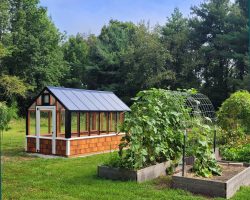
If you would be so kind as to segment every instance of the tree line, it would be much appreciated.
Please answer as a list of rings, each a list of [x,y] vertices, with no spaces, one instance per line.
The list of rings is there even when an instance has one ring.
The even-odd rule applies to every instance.
[[[164,25],[157,25],[153,28],[147,23],[142,22],[137,24],[115,20],[110,20],[108,24],[103,26],[99,35],[79,33],[73,37],[59,31],[47,13],[47,9],[39,5],[39,0],[1,0],[0,5],[0,101],[5,101],[10,105],[16,102],[19,106],[22,113],[31,100],[43,87],[48,85],[113,91],[127,103],[131,104],[131,98],[141,90],[154,87],[171,89],[184,88],[195,88],[210,97],[216,108],[233,92],[240,89],[250,90],[249,59],[248,46],[249,42],[248,23],[248,0],[237,0],[233,3],[228,0],[205,0],[201,5],[190,7],[190,17],[185,17],[177,7],[169,18],[168,16]]]

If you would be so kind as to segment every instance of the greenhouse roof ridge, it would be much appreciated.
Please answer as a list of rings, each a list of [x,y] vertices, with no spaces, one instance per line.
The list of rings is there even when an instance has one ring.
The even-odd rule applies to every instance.
[[[78,90],[85,91],[94,92],[109,93],[115,93],[111,91],[96,90],[83,89],[77,88],[70,88],[66,87],[52,86],[47,86],[48,89],[58,89],[73,90]]]

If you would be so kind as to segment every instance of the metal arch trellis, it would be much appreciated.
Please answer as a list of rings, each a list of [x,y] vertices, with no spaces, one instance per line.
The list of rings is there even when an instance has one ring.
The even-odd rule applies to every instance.
[[[206,120],[210,119],[212,123],[215,123],[216,119],[216,116],[214,107],[212,103],[209,98],[205,95],[201,93],[197,93],[193,94],[186,92],[174,91],[170,91],[174,98],[176,99],[177,103],[180,96],[184,97],[185,98],[186,106],[190,108],[191,109],[190,116],[193,117],[200,117]]]
[[[195,93],[197,94],[192,94],[186,98],[187,102],[186,100],[187,106],[188,106],[192,109],[191,114],[193,116],[199,116],[206,119],[209,118],[214,123],[216,120],[216,116],[214,107],[212,103],[209,98],[205,95],[200,93]]]
[[[197,117],[201,117],[206,122],[210,121],[210,124],[215,124],[216,120],[216,115],[214,107],[212,103],[209,98],[205,95],[200,93],[194,93],[194,94],[186,92],[175,91],[171,91],[172,94],[177,101],[181,95],[185,98],[186,106],[190,108],[191,109],[190,116],[194,118]],[[188,131],[184,130],[184,137],[182,165],[182,176],[184,176],[185,168],[185,154],[186,148],[187,132]],[[213,144],[214,148],[214,152],[215,152],[216,144],[216,131],[214,131],[214,136],[213,140],[214,140]],[[178,102],[179,101],[175,102],[178,103]]]

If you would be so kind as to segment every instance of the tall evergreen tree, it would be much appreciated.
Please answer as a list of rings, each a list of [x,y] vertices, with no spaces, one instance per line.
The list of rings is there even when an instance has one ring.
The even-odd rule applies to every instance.
[[[193,52],[190,46],[190,28],[188,23],[188,19],[183,17],[182,13],[176,8],[171,16],[172,17],[167,18],[167,21],[165,25],[161,27],[161,41],[163,42],[164,46],[171,56],[171,59],[166,60],[166,67],[172,70],[175,75],[175,79],[171,81],[171,85],[170,85],[172,89],[183,88],[198,88],[200,83],[198,77],[196,73],[196,66],[198,62],[196,52]]]
[[[115,20],[111,20],[108,25],[102,28],[101,33],[98,37],[92,36],[89,38],[88,43],[90,47],[90,66],[92,67],[87,68],[87,72],[89,79],[88,84],[87,84],[89,88],[94,89],[111,90],[116,92],[119,94],[123,93],[124,75],[125,77],[126,70],[124,71],[122,67],[122,59],[126,53],[134,35],[136,26],[132,23],[128,22],[120,22]]]
[[[246,53],[245,48],[245,40],[247,36],[245,30],[245,24],[242,28],[243,23],[242,17],[237,6],[231,4],[229,0],[211,0],[203,3],[198,7],[193,7],[192,11],[195,16],[190,20],[192,41],[193,48],[199,53],[201,62],[198,66],[203,84],[202,87],[202,92],[209,95],[217,107],[223,100],[228,97],[229,93],[235,90],[239,82],[243,80],[244,74],[246,74],[246,63],[243,61]]]

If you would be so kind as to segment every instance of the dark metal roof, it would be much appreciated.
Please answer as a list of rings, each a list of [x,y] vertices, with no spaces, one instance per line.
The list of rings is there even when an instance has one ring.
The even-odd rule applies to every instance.
[[[61,87],[51,87],[51,86],[46,88],[69,110],[74,111],[130,111],[130,108],[116,96],[113,92],[105,91],[86,90],[82,89],[65,88]]]

